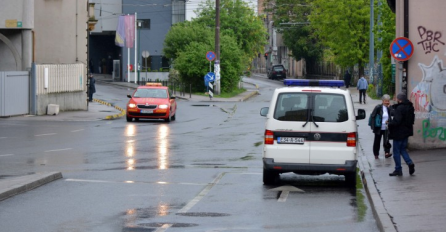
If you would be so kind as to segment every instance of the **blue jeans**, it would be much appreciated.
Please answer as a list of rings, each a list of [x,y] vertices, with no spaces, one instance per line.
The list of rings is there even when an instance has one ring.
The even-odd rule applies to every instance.
[[[413,163],[408,154],[406,149],[408,141],[408,138],[404,138],[406,139],[398,140],[393,140],[393,156],[395,163],[395,171],[402,171],[401,162],[401,156],[402,156],[407,165],[413,164]]]

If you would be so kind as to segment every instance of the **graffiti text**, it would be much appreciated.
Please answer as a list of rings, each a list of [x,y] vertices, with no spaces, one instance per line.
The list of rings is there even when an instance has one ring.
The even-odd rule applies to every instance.
[[[446,128],[441,127],[431,128],[430,125],[430,120],[428,119],[426,119],[422,121],[422,132],[424,139],[429,138],[437,138],[443,141],[445,141],[446,139]]]
[[[427,54],[433,51],[435,52],[439,52],[439,50],[437,46],[439,43],[443,45],[445,45],[445,43],[439,40],[442,36],[442,34],[439,30],[434,32],[430,30],[428,30],[424,27],[419,25],[418,30],[419,34],[422,41],[421,41],[416,44],[421,44],[425,53],[426,54]]]

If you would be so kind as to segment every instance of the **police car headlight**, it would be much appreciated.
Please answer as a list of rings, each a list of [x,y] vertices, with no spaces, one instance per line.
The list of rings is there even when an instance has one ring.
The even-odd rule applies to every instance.
[[[131,108],[135,108],[136,106],[136,104],[132,103],[128,104],[128,107]]]
[[[170,106],[166,105],[159,105],[159,108],[162,109],[166,109]]]

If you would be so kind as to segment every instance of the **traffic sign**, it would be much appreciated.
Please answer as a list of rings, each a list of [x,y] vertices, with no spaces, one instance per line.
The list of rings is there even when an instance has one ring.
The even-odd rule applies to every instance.
[[[209,61],[213,61],[216,57],[215,53],[212,51],[208,51],[206,55],[206,59]]]
[[[392,57],[399,61],[406,61],[410,59],[413,54],[414,51],[414,47],[411,41],[407,38],[403,37],[398,37],[400,38],[397,38],[391,43],[390,48],[390,52]]]
[[[210,72],[206,74],[205,77],[205,81],[207,82],[211,82],[215,81],[215,74],[212,72]]]
[[[150,56],[150,53],[147,51],[143,51],[142,54],[143,58],[146,58]]]

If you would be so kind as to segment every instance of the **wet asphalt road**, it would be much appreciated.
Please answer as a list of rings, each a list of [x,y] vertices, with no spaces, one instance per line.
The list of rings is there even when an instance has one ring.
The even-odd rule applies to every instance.
[[[112,121],[76,122],[53,122],[0,119],[0,178],[44,171],[62,171],[64,178],[34,190],[0,202],[0,231],[328,231],[378,231],[371,209],[363,189],[352,190],[343,186],[343,177],[333,176],[300,176],[286,173],[277,186],[263,186],[262,181],[262,166],[261,157],[265,118],[259,115],[260,107],[268,106],[273,90],[281,83],[260,78],[251,78],[260,88],[260,95],[246,102],[233,102],[223,103],[178,101],[177,120],[170,123],[159,121],[144,121],[127,123],[124,118]],[[98,83],[95,97],[124,107],[132,90]]]

